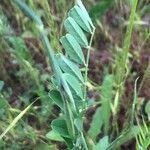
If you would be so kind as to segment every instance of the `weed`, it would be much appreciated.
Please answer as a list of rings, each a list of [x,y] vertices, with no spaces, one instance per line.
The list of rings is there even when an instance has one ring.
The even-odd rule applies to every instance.
[[[144,91],[147,95],[143,95],[143,90],[149,83],[149,74],[150,64],[147,50],[149,39],[149,32],[147,18],[148,10],[148,2],[143,0],[123,1],[118,0],[96,1],[89,0],[85,3],[90,7],[89,15],[81,0],[77,0],[72,8],[73,3],[68,0],[63,1],[59,0],[55,1],[49,0],[37,1],[29,0],[25,2],[20,0],[14,0],[9,3],[2,0],[2,8],[0,12],[0,70],[1,68],[0,81],[0,149],[66,149],[92,150],[131,149],[148,149],[150,144],[149,139],[150,103],[146,101],[149,100],[148,88]],[[14,13],[7,13],[12,9]]]

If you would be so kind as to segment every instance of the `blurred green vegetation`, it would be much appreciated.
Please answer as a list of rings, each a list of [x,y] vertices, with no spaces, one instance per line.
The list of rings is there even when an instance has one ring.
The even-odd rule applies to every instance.
[[[135,18],[132,23],[134,27],[131,39],[125,40],[126,35],[126,31],[130,23],[129,17],[134,5],[131,0],[82,0],[88,10],[90,15],[96,26],[96,31],[92,46],[88,74],[88,90],[89,100],[92,104],[85,117],[84,126],[89,143],[95,143],[99,141],[99,147],[107,149],[100,143],[107,143],[118,144],[119,149],[133,149],[148,148],[150,135],[149,118],[150,107],[149,103],[150,97],[150,74],[149,70],[150,62],[150,5],[148,0],[140,0],[138,3]],[[33,149],[38,150],[42,149],[46,150],[51,149],[67,149],[64,143],[51,140],[46,135],[51,129],[50,125],[53,119],[60,115],[60,109],[52,102],[48,96],[48,92],[54,88],[52,83],[56,81],[53,79],[52,72],[48,59],[48,55],[42,44],[39,34],[34,23],[26,16],[22,12],[11,0],[1,0],[0,5],[0,134],[4,132],[9,125],[13,122],[14,118],[33,102],[32,106],[12,129],[7,133],[3,139],[0,139],[0,149],[8,150]],[[59,39],[65,32],[63,25],[65,19],[68,11],[74,3],[74,1],[66,0],[43,0],[39,1],[33,0],[26,0],[27,4],[39,15],[44,23],[45,31],[49,38],[52,46],[56,52],[63,52]],[[129,117],[131,110],[135,92],[137,99],[136,103],[134,125],[126,132],[126,128],[129,121]],[[127,45],[127,47],[125,63],[122,64],[122,59]],[[134,83],[138,76],[137,93],[134,89]],[[132,138],[134,132],[136,138]],[[133,145],[132,140],[136,141]],[[98,149],[95,145],[94,149]],[[94,139],[92,142],[91,137]]]

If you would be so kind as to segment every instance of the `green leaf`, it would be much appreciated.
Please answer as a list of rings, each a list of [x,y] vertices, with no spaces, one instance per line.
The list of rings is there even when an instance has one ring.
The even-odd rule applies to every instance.
[[[81,46],[86,47],[88,46],[88,42],[86,37],[83,31],[82,30],[72,17],[69,17],[65,20],[64,25],[65,27],[68,32],[73,36],[74,36],[74,37]]]
[[[70,138],[69,133],[67,127],[66,121],[62,118],[58,118],[58,119],[53,120],[51,124],[52,129],[60,135],[60,136]]]
[[[103,124],[103,118],[101,114],[102,110],[101,111],[101,107],[97,109],[96,112],[93,117],[90,128],[88,132],[89,136],[94,140],[92,141],[96,141],[96,138],[101,129],[101,128]]]
[[[4,82],[0,80],[0,93],[4,85]]]
[[[84,81],[83,77],[79,68],[77,65],[68,59],[63,55],[61,54],[57,54],[56,57],[56,59],[60,67],[63,71],[63,72],[68,73],[76,77],[79,81],[83,83]]]
[[[69,12],[69,16],[73,18],[78,24],[82,29],[88,32],[92,33],[92,30],[89,22],[86,16],[86,15],[79,6],[77,6],[77,5],[73,7]]]
[[[99,144],[96,144],[93,148],[93,150],[106,150],[109,144],[108,140],[108,136],[106,136],[101,139],[100,140],[98,143]]]
[[[79,132],[82,132],[83,130],[83,119],[81,118],[76,118],[74,122],[75,125]]]
[[[71,88],[73,89],[74,93],[82,99],[83,99],[83,95],[80,83],[78,83],[80,82],[76,79],[77,78],[72,75],[67,73],[64,73],[63,76]]]
[[[62,137],[61,138],[60,134],[53,130],[52,130],[46,134],[46,137],[51,140],[63,142],[64,141]]]
[[[150,121],[150,101],[148,101],[145,107],[145,112],[147,113],[149,121]]]
[[[88,21],[93,29],[95,28],[91,20],[91,18],[90,18],[88,13],[81,0],[77,0],[77,4],[81,9],[85,15]]]
[[[70,57],[70,58],[76,62],[77,63],[86,65],[85,64],[85,60],[82,50],[80,46],[76,40],[71,34],[67,34],[67,35],[62,37],[60,40],[66,52]]]
[[[68,137],[73,138],[74,138],[75,134],[74,121],[73,123],[74,118],[73,111],[70,105],[67,100],[67,98],[65,98],[64,111],[66,122],[67,127],[69,135],[71,135]]]
[[[64,137],[64,139],[67,145],[69,150],[73,150],[74,144],[73,145],[73,140],[69,138]]]
[[[55,104],[57,104],[63,111],[64,107],[63,100],[59,91],[55,90],[51,90],[49,93],[49,98],[50,96],[51,100],[53,100]]]
[[[96,137],[99,132],[101,132],[101,127],[104,126],[105,135],[107,135],[107,133],[109,129],[109,123],[111,115],[111,106],[110,108],[112,97],[113,81],[113,76],[111,75],[106,75],[102,84],[101,91],[101,104],[100,108],[97,109],[95,113],[92,121],[91,126],[88,133],[95,142],[96,138]]]
[[[0,141],[9,131],[10,130],[17,124],[17,123],[24,115],[30,108],[34,103],[36,100],[33,102],[22,111],[21,111],[19,115],[14,118],[14,119],[10,124],[3,132],[4,133],[1,133],[0,137]]]
[[[109,129],[109,123],[111,115],[111,105],[113,93],[112,91],[113,89],[113,76],[111,75],[106,75],[102,84],[101,91],[101,107],[102,111],[101,112],[101,116],[103,117],[103,121],[105,133],[106,135]]]
[[[79,82],[76,77],[73,76],[73,75],[66,73],[65,74],[64,72],[63,77],[66,81],[69,86],[70,89],[72,94],[73,98],[75,104],[78,109],[79,110],[83,105],[83,95],[80,83]]]

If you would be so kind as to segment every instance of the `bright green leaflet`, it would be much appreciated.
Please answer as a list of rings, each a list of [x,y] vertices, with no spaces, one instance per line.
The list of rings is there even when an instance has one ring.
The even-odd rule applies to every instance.
[[[63,71],[63,72],[68,73],[69,73],[74,76],[82,83],[84,82],[84,80],[80,70],[78,66],[74,63],[68,59],[63,55],[62,54],[58,54],[57,56],[56,54],[56,59],[60,67]]]
[[[67,54],[69,55],[70,59],[74,60],[76,63],[83,64],[85,65],[85,60],[82,50],[80,46],[74,37],[70,34],[66,34],[66,36],[63,36],[60,40]]]
[[[87,18],[85,13],[82,11],[80,7],[76,5],[76,6],[73,7],[69,12],[69,16],[73,18],[75,21],[76,19],[76,21],[81,28],[86,31],[90,33],[92,32],[92,30]]]
[[[72,17],[69,17],[65,20],[64,25],[66,30],[73,36],[74,36],[74,37],[78,42],[78,44],[79,42],[81,46],[86,47],[88,46],[88,42],[86,37],[83,31],[82,30]]]

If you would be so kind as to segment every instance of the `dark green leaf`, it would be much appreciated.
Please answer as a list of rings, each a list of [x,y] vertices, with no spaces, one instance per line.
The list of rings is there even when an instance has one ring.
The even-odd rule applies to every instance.
[[[91,15],[92,19],[96,19],[94,20],[98,19],[103,15],[105,14],[103,13],[107,13],[106,12],[111,5],[113,4],[114,0],[102,0],[99,2],[94,6],[92,8],[90,11],[90,17]]]
[[[67,127],[66,122],[64,119],[60,118],[53,120],[51,124],[52,129],[60,135],[60,136],[70,138]]]
[[[73,144],[73,140],[69,138],[64,137],[64,139],[68,147],[68,149],[72,150],[74,146]]]
[[[53,100],[55,104],[56,104],[63,110],[64,109],[63,100],[61,96],[59,91],[55,90],[51,90],[49,93],[49,98],[50,96],[51,100]]]

